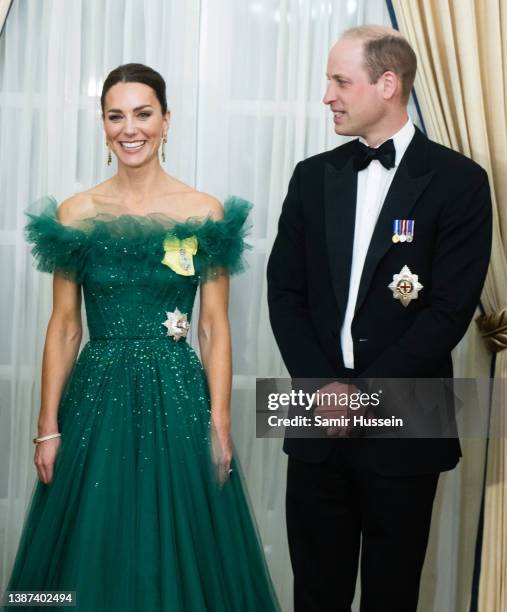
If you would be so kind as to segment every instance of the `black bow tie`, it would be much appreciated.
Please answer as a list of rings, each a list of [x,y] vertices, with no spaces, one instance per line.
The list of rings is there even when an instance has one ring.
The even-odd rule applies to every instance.
[[[394,167],[396,153],[393,141],[394,140],[390,139],[377,148],[369,147],[358,140],[356,142],[356,149],[353,161],[355,171],[357,172],[366,168],[372,160],[377,160],[387,169]]]

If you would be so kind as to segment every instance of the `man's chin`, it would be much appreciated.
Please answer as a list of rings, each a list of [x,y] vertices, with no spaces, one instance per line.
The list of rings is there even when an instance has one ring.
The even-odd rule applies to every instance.
[[[344,136],[348,136],[355,135],[353,131],[350,127],[344,126],[346,125],[335,124],[334,127],[335,133],[338,135]]]

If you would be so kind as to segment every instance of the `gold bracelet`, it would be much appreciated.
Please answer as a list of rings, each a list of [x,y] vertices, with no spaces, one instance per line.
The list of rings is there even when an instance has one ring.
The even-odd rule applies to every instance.
[[[36,444],[37,444],[41,442],[61,436],[61,433],[55,433],[41,437],[34,437],[33,439],[33,443]]]

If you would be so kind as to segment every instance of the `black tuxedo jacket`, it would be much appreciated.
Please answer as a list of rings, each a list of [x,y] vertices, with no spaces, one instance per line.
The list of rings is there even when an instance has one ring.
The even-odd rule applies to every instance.
[[[492,225],[490,191],[486,172],[475,162],[430,140],[418,128],[398,167],[377,221],[364,264],[352,327],[355,368],[352,376],[368,378],[413,378],[452,377],[451,351],[463,336],[478,304],[490,257]],[[353,143],[349,142],[335,149],[309,158],[296,165],[279,220],[278,231],[268,263],[268,299],[271,325],[287,369],[293,378],[335,378],[345,375],[340,339],[340,331],[347,303],[354,234],[357,176],[352,167]],[[359,439],[285,439],[284,451],[302,460],[320,461],[326,457],[334,444],[341,444],[369,467],[392,474],[431,472],[451,469],[459,460],[460,448],[458,439],[363,440]],[[424,286],[418,297],[405,308],[387,286],[406,264]],[[394,219],[415,219],[414,241],[392,243]]]

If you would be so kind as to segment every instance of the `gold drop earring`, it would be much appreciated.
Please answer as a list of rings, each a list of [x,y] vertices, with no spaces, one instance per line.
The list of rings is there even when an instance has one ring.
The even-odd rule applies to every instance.
[[[112,157],[111,150],[109,146],[107,140],[106,142],[106,146],[108,151],[107,160],[107,164],[108,166],[111,165],[112,161]]]
[[[166,134],[164,134],[162,140],[162,147],[161,152],[162,162],[165,162],[166,159],[165,154],[165,144],[167,143],[167,139]]]

